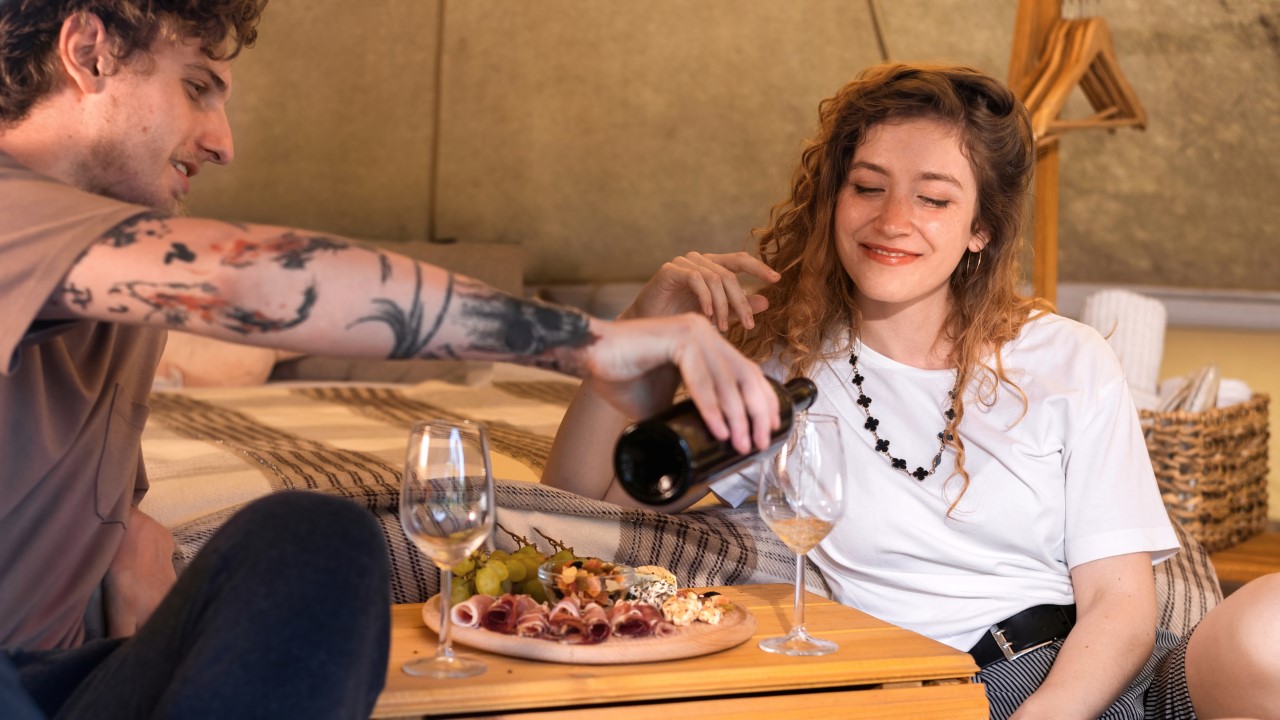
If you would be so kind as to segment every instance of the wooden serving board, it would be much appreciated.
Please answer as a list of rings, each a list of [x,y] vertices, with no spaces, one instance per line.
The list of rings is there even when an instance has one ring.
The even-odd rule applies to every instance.
[[[698,622],[678,628],[678,633],[670,637],[623,638],[612,636],[602,643],[591,645],[574,645],[541,638],[525,638],[493,632],[482,628],[465,628],[454,625],[451,629],[452,639],[462,644],[496,654],[551,662],[596,665],[605,665],[661,661],[701,656],[734,647],[744,642],[754,634],[756,627],[755,616],[744,607],[735,604],[732,610],[725,612],[720,623],[714,625]],[[439,594],[424,603],[422,612],[424,623],[433,631],[438,632],[440,616]]]

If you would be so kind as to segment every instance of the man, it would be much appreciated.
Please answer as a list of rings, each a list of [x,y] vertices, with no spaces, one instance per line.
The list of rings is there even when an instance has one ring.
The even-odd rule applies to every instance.
[[[180,217],[183,199],[204,163],[227,164],[235,153],[224,107],[232,92],[231,60],[254,42],[263,0],[0,0],[0,301],[0,429],[0,647],[0,681],[19,671],[20,685],[42,712],[115,717],[156,714],[366,716],[382,684],[387,642],[385,549],[367,514],[350,504],[307,493],[273,495],[232,519],[174,586],[169,534],[135,507],[147,485],[138,449],[148,393],[167,329],[294,351],[367,357],[499,359],[536,365],[585,378],[586,387],[635,417],[657,411],[653,401],[682,378],[714,433],[743,449],[766,446],[777,402],[755,364],[739,356],[702,317],[609,323],[568,310],[524,301],[444,270],[345,240],[308,231]],[[100,592],[108,640],[90,642],[85,620]],[[0,682],[0,703],[13,687]]]

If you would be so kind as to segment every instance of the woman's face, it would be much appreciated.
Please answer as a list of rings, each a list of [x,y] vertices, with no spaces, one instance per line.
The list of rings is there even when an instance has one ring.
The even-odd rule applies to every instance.
[[[960,135],[951,125],[930,118],[876,124],[856,148],[845,183],[837,198],[834,227],[837,250],[843,266],[856,285],[856,296],[864,317],[886,316],[911,306],[926,304],[943,311],[949,304],[948,279],[967,249],[976,253],[986,244],[986,236],[972,232],[976,212],[977,186],[970,164],[962,150]]]

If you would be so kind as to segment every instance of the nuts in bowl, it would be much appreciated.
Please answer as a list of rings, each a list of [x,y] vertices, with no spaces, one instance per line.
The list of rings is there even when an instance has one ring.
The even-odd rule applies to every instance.
[[[568,561],[543,563],[538,569],[538,576],[545,589],[548,600],[554,603],[569,596],[576,596],[581,603],[594,602],[606,608],[610,607],[618,600],[624,599],[636,579],[635,570],[628,566],[614,563],[597,558],[576,558]]]

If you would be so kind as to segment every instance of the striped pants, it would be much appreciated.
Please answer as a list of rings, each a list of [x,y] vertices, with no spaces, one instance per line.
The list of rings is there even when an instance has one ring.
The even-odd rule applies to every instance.
[[[1155,648],[1150,658],[1130,685],[1101,717],[1107,720],[1138,720],[1143,718],[1189,720],[1195,719],[1185,675],[1185,656],[1187,640],[1163,629],[1157,629]],[[1045,679],[1063,642],[1059,641],[1031,652],[1012,661],[1002,660],[987,666],[978,673],[977,679],[985,685],[990,707],[990,717],[994,720],[1008,718]]]

